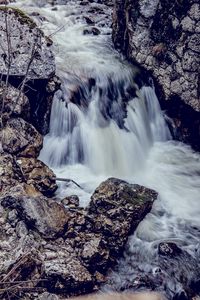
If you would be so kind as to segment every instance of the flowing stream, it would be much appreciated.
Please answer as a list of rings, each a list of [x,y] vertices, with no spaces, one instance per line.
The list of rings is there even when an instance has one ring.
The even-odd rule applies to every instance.
[[[54,42],[54,52],[56,57],[57,73],[62,81],[62,89],[56,93],[52,108],[49,134],[44,138],[44,146],[39,157],[52,168],[58,177],[69,178],[78,183],[82,189],[72,183],[67,185],[63,183],[59,185],[58,193],[59,197],[75,194],[79,196],[81,205],[86,206],[92,193],[99,183],[111,176],[121,178],[133,183],[137,183],[154,189],[160,194],[152,210],[140,224],[134,234],[129,239],[124,255],[118,266],[110,275],[110,283],[104,289],[124,290],[138,286],[136,282],[147,275],[154,282],[156,290],[165,291],[169,298],[183,289],[180,279],[185,271],[187,279],[198,270],[200,259],[200,156],[185,145],[172,140],[153,88],[146,86],[141,87],[138,82],[139,70],[135,67],[129,65],[113,48],[111,38],[111,7],[93,2],[83,6],[84,1],[56,1],[61,3],[53,6],[41,0],[17,0],[15,5],[29,13],[36,12],[40,14],[36,20],[46,34],[51,36]],[[163,266],[159,260],[158,251],[158,244],[164,241],[173,241],[186,252],[185,259],[169,266]],[[141,289],[152,288],[152,285],[140,284]]]

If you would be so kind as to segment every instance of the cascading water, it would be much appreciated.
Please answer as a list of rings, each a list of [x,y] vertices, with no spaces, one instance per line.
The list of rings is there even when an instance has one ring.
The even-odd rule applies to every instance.
[[[103,4],[91,3],[86,6],[81,5],[81,1],[64,1],[66,5],[58,5],[53,8],[44,1],[28,0],[17,0],[15,5],[21,6],[28,12],[37,11],[46,18],[41,27],[53,37],[58,74],[62,80],[62,89],[56,93],[52,108],[50,127],[50,132],[45,138],[40,158],[53,168],[58,177],[69,178],[77,182],[80,186],[60,184],[58,193],[60,197],[76,193],[80,198],[81,205],[86,206],[91,194],[101,181],[111,176],[117,177],[155,189],[160,194],[152,210],[138,227],[134,235],[130,237],[124,256],[116,269],[110,276],[110,285],[104,288],[117,290],[130,289],[136,289],[138,278],[150,278],[154,284],[154,289],[162,291],[166,290],[167,297],[171,299],[173,295],[182,290],[180,279],[185,271],[187,280],[198,269],[200,260],[200,248],[199,244],[200,232],[200,156],[185,145],[172,141],[157,100],[154,90],[150,87],[143,87],[139,89],[135,81],[139,70],[130,66],[113,50],[110,35],[111,9]],[[186,255],[169,268],[159,261],[158,250],[159,243],[165,241],[175,241],[189,255],[190,259]],[[92,25],[85,24],[88,17],[92,19],[96,27],[102,33],[97,36],[83,33],[91,33]],[[153,288],[144,283],[141,288]],[[98,13],[94,14],[95,8]]]

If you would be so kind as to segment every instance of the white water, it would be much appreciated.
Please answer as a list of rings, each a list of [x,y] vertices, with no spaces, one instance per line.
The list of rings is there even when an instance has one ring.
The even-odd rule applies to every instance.
[[[199,262],[200,194],[200,156],[185,145],[170,140],[170,135],[162,115],[157,98],[152,88],[144,87],[140,91],[134,82],[134,78],[137,71],[128,65],[112,48],[110,34],[110,10],[102,5],[96,5],[105,11],[102,15],[88,12],[88,8],[79,5],[79,1],[70,1],[64,6],[58,5],[56,11],[49,5],[42,5],[41,1],[26,0],[28,1],[17,0],[17,6],[22,5],[27,12],[38,11],[47,19],[41,25],[47,35],[61,28],[57,33],[52,35],[56,57],[57,71],[62,80],[62,90],[56,94],[53,104],[51,117],[50,132],[45,138],[44,147],[41,153],[41,159],[53,168],[58,177],[69,178],[77,182],[83,189],[79,189],[76,185],[61,184],[59,190],[60,197],[73,194],[77,194],[80,198],[81,205],[86,206],[90,196],[99,183],[110,176],[122,178],[132,182],[142,184],[159,192],[159,197],[155,203],[151,212],[138,227],[134,235],[130,238],[122,265],[125,266],[126,271],[122,268],[117,274],[113,273],[113,278],[116,287],[123,286],[123,281],[132,278],[138,274],[153,274],[156,267],[155,256],[158,250],[155,246],[161,241],[174,240]],[[100,36],[83,35],[83,30],[88,27],[84,19],[85,15],[92,17],[101,31]],[[81,90],[81,106],[71,103],[72,96],[77,87]],[[123,97],[129,97],[129,102],[127,108],[127,117],[123,112]],[[181,288],[177,281],[169,284],[170,288],[175,293]],[[137,97],[133,96],[130,92],[130,86],[137,90]],[[93,85],[89,84],[92,78]]]

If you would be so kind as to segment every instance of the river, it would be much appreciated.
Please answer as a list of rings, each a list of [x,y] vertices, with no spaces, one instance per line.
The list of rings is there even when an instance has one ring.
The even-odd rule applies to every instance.
[[[116,268],[110,275],[110,283],[103,289],[110,290],[125,290],[130,288],[134,290],[134,284],[140,276],[151,278],[155,283],[154,289],[165,293],[169,299],[182,291],[183,286],[180,282],[183,275],[189,280],[192,274],[197,277],[200,259],[200,217],[200,155],[192,151],[190,147],[172,140],[171,136],[154,90],[153,86],[141,86],[138,82],[139,72],[138,68],[131,65],[118,53],[113,48],[111,36],[111,21],[112,7],[93,2],[84,5],[84,1],[59,1],[67,3],[52,6],[41,0],[18,0],[13,5],[21,8],[28,13],[38,12],[39,16],[35,17],[37,22],[47,35],[51,37],[54,43],[54,51],[56,59],[57,74],[62,80],[62,89],[56,93],[52,108],[49,134],[44,139],[44,145],[39,158],[52,168],[58,177],[69,178],[78,183],[82,189],[73,183],[69,184],[64,183],[60,184],[57,194],[61,198],[68,195],[75,194],[79,196],[81,205],[86,206],[94,190],[100,182],[109,177],[115,177],[124,179],[132,183],[138,183],[156,190],[159,194],[158,198],[154,204],[152,210],[140,224],[133,236],[130,237],[123,257]],[[160,242],[175,242],[184,252],[185,259],[171,263],[171,266],[163,266],[158,255],[158,246]],[[144,284],[141,289],[150,288]]]

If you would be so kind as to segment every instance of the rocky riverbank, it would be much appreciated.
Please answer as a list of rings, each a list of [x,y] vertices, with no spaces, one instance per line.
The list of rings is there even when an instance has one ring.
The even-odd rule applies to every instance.
[[[200,128],[199,72],[200,48],[199,40],[200,28],[199,20],[200,16],[200,6],[198,1],[193,0],[177,1],[173,2],[164,0],[152,1],[143,1],[117,0],[115,3],[113,17],[113,40],[116,48],[121,50],[127,57],[130,60],[138,64],[145,69],[153,76],[157,92],[161,102],[162,107],[173,123],[171,127],[175,138],[190,144],[195,150],[200,150],[199,136]]]

